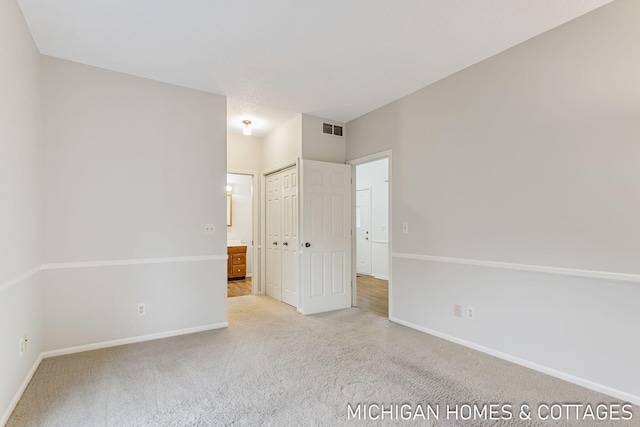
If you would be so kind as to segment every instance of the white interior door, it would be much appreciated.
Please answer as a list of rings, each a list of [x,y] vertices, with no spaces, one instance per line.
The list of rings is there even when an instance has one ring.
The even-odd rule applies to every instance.
[[[282,271],[281,250],[281,230],[282,226],[281,197],[281,174],[267,175],[266,190],[266,219],[265,217],[266,228],[265,232],[266,236],[265,242],[266,250],[266,294],[278,300],[282,299],[281,275]]]
[[[281,195],[282,201],[282,246],[281,250],[282,256],[282,301],[295,307],[298,307],[298,277],[299,247],[298,208],[299,204],[298,195],[298,174],[296,168],[292,168],[282,172],[282,191]]]
[[[372,261],[371,206],[371,189],[356,190],[356,240],[357,262],[357,273],[367,275],[371,275],[372,271]]]
[[[301,310],[304,315],[351,307],[351,165],[346,165],[306,160],[302,160],[302,234]]]

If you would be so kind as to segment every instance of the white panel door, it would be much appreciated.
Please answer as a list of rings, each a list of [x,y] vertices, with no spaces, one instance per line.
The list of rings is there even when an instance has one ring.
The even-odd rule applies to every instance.
[[[265,241],[266,251],[266,294],[278,300],[282,300],[281,274],[282,272],[281,249],[281,234],[282,222],[281,218],[282,214],[281,207],[281,174],[267,175],[266,190],[266,237]]]
[[[299,247],[298,208],[299,204],[298,195],[298,175],[296,167],[282,172],[282,191],[281,195],[282,201],[282,246],[281,250],[282,256],[282,301],[295,307],[298,307],[298,279]]]
[[[312,314],[351,307],[351,165],[346,165],[307,160],[302,160],[302,185],[301,189],[302,203],[302,236],[301,243],[302,261],[301,284],[301,310],[303,314]]]
[[[371,213],[371,189],[356,190],[356,241],[357,263],[357,273],[368,275],[372,275],[372,254]]]

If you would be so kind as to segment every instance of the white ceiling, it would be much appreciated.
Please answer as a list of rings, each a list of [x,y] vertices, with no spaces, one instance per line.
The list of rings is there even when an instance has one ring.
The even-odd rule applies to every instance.
[[[18,0],[41,53],[77,62],[227,96],[230,131],[240,130],[242,119],[249,118],[255,122],[254,135],[260,136],[301,112],[341,122],[346,122],[605,4],[610,0],[226,0]]]

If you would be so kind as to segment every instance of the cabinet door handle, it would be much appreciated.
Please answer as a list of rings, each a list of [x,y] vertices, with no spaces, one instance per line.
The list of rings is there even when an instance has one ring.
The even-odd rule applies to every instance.
[[[307,242],[303,245],[308,248],[312,246],[311,245],[309,242]]]
[[[277,246],[278,245],[277,241],[275,241],[271,244]]]
[[[283,246],[288,246],[288,242],[283,242]]]

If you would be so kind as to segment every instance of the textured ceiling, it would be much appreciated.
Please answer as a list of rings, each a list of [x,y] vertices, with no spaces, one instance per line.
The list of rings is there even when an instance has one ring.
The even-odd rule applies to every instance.
[[[255,123],[255,135],[260,136],[301,112],[343,122],[348,121],[607,3],[612,0],[315,0],[225,0],[18,0],[41,53],[77,62],[227,96],[230,131],[240,130],[242,118],[251,118]]]

